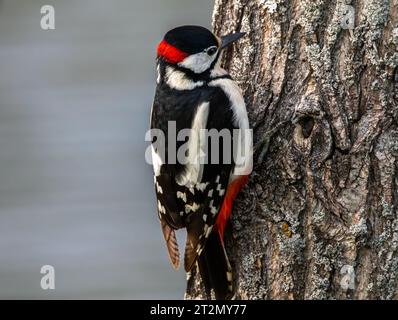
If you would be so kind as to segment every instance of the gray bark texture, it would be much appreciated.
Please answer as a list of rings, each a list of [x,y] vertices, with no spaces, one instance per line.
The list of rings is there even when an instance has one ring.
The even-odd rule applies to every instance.
[[[234,31],[247,32],[247,36],[224,54],[223,64],[243,90],[255,141],[255,166],[248,185],[236,200],[226,242],[234,273],[235,299],[398,299],[398,121],[398,0],[392,0],[215,0],[213,26],[216,34],[221,35]],[[195,274],[195,280],[187,288],[186,298],[205,298],[200,278]],[[345,29],[343,24],[347,11],[347,4],[356,9],[354,29]]]

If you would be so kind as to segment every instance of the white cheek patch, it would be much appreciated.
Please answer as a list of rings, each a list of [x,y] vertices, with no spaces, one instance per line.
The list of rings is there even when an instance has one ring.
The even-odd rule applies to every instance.
[[[192,90],[196,88],[204,85],[204,81],[196,81],[196,82],[191,80],[182,72],[175,69],[171,67],[167,67],[166,70],[166,81],[170,88],[172,88],[178,90]]]
[[[194,54],[189,56],[179,63],[177,64],[181,67],[183,67],[192,71],[195,73],[201,73],[205,71],[210,68],[211,65],[217,56],[217,54],[210,56],[205,52],[199,52],[201,53]]]

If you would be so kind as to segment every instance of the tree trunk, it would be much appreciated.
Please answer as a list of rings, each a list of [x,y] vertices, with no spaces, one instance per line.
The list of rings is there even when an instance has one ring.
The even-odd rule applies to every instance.
[[[234,271],[235,298],[242,299],[398,299],[398,112],[398,0],[216,0],[213,17],[215,34],[221,35],[233,31],[247,32],[247,36],[225,54],[224,65],[243,90],[256,145],[255,166],[248,185],[236,201],[226,244]],[[204,298],[204,293],[198,275],[187,290],[186,298]],[[355,18],[354,27],[349,30],[350,17]]]

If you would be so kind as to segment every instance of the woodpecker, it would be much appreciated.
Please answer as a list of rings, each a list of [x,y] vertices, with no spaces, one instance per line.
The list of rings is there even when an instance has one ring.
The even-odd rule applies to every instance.
[[[209,299],[213,293],[216,299],[227,299],[233,296],[233,283],[232,270],[224,245],[224,231],[231,213],[233,201],[247,181],[251,168],[251,141],[232,134],[234,130],[242,131],[249,130],[249,123],[245,103],[240,89],[227,72],[221,68],[220,58],[222,50],[244,36],[244,33],[233,33],[226,36],[218,37],[206,28],[199,26],[181,26],[167,32],[157,48],[157,83],[154,101],[151,112],[151,129],[160,130],[165,133],[165,152],[160,152],[159,147],[155,147],[155,137],[152,138],[152,158],[158,214],[169,257],[174,268],[178,268],[180,260],[175,230],[185,228],[187,232],[184,260],[185,271],[189,274],[192,268],[197,264]],[[206,148],[199,134],[190,134],[188,141],[169,137],[169,122],[174,122],[177,133],[184,129],[190,129],[195,132],[206,129],[231,132],[233,146],[249,142],[249,151],[239,165],[228,153],[220,155],[218,163],[198,161],[199,157],[209,159],[213,151],[211,144]],[[177,150],[185,144],[188,161],[183,163],[178,159],[173,163],[169,153],[171,145],[175,145]],[[217,150],[222,154],[224,150],[221,145]]]

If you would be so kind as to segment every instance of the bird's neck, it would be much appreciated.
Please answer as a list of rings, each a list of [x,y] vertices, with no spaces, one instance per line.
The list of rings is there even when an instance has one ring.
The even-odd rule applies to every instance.
[[[230,78],[226,70],[222,69],[219,62],[209,69],[202,73],[198,74],[184,68],[164,62],[164,61],[159,60],[157,64],[157,73],[158,71],[157,82],[159,84],[164,84],[173,89],[180,90],[192,90],[198,87],[206,85],[213,80],[225,77]]]

